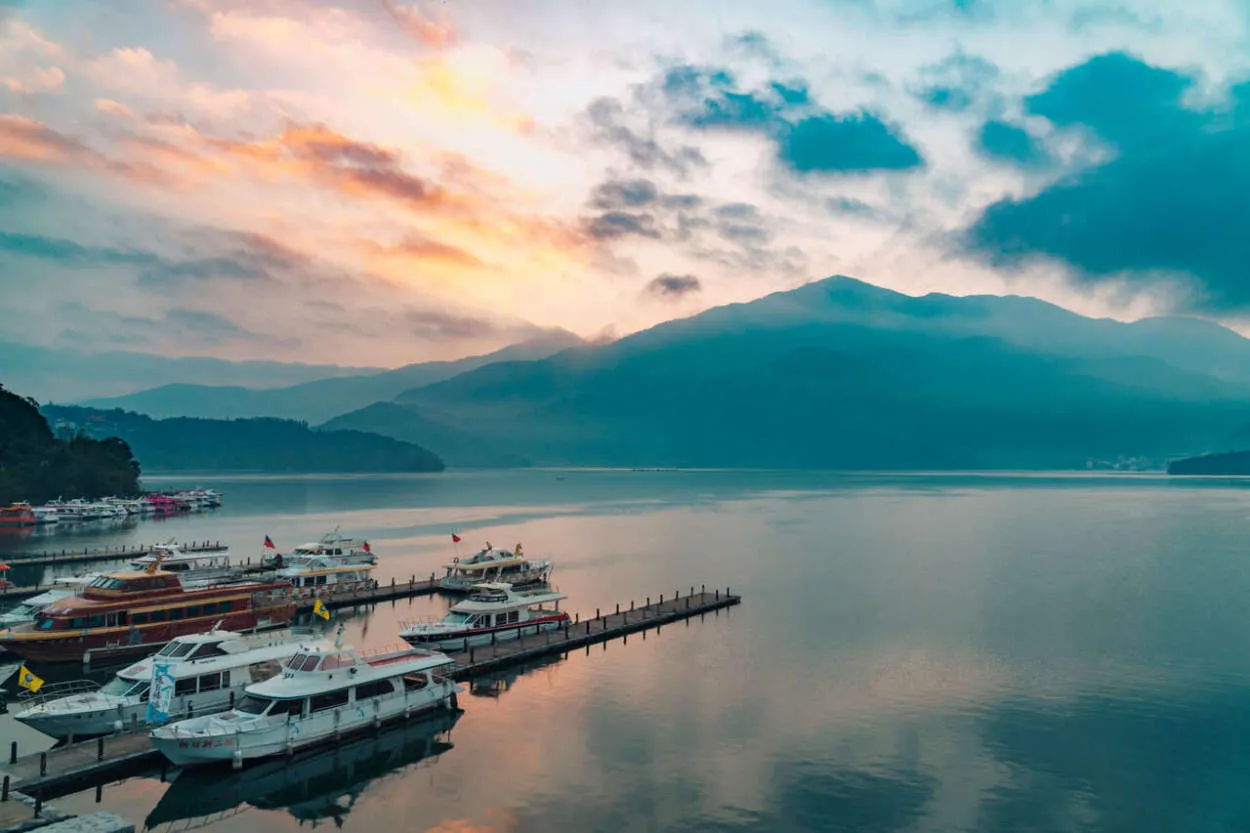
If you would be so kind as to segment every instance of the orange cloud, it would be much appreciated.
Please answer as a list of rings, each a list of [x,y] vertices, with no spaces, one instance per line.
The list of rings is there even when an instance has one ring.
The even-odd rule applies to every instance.
[[[67,136],[36,120],[14,114],[0,114],[0,156],[45,164],[72,165],[114,173],[137,181],[150,182],[167,182],[165,174],[150,165],[121,162],[109,158],[71,137]]]
[[[458,35],[444,11],[440,9],[437,21],[426,15],[415,5],[401,4],[388,0],[383,0],[383,6],[403,31],[425,45],[437,48],[443,48],[454,44],[458,39]]]

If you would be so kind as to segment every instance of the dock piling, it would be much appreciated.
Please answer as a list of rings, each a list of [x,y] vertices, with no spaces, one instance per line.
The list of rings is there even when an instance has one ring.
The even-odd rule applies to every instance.
[[[46,776],[47,766],[47,752],[45,751],[40,753],[40,777]]]
[[[18,741],[12,741],[10,748],[10,764],[16,763],[18,755]]]
[[[6,802],[9,800],[10,782],[10,776],[6,774],[3,778],[2,788],[0,788],[0,802]]]
[[[34,810],[34,817],[38,818],[42,815],[43,794],[43,790],[41,789],[36,792]]]
[[[100,736],[97,740],[97,761],[100,761],[104,759],[104,737]]]

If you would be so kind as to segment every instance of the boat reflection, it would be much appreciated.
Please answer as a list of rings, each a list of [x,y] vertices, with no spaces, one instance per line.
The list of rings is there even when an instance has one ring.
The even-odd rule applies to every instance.
[[[562,663],[565,658],[560,655],[547,656],[511,668],[507,670],[475,677],[468,681],[470,688],[470,695],[476,697],[497,698],[512,688],[519,678]]]
[[[267,810],[285,810],[298,821],[314,823],[329,819],[339,828],[370,783],[426,759],[434,759],[452,748],[449,733],[463,712],[453,711],[343,743],[335,748],[318,750],[256,764],[237,772],[186,770],[176,773],[176,778],[145,820],[145,829],[153,830],[166,825],[182,830],[209,825],[251,807]]]

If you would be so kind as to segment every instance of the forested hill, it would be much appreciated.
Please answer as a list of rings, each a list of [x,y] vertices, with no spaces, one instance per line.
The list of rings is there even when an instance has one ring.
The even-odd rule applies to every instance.
[[[360,431],[322,431],[310,429],[305,422],[272,418],[224,420],[177,418],[159,420],[124,410],[100,410],[86,407],[49,405],[42,408],[43,415],[55,426],[81,431],[92,437],[116,435],[129,441],[147,470],[193,470],[312,472],[429,472],[442,470],[445,464],[437,455],[415,444]]]
[[[56,439],[38,408],[37,403],[0,387],[0,504],[5,505],[19,501],[41,502],[61,496],[94,498],[109,495],[125,495],[138,493],[139,466],[126,442],[115,437],[99,439],[84,437],[62,440]]]

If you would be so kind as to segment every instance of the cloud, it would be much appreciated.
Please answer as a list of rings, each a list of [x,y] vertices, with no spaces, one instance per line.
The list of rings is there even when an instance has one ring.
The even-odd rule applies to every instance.
[[[0,250],[14,255],[52,260],[73,265],[122,264],[151,265],[160,262],[160,257],[150,252],[84,245],[70,240],[38,235],[7,232],[0,230]]]
[[[128,163],[111,159],[89,147],[80,141],[64,134],[39,121],[15,114],[0,114],[0,158],[12,158],[24,161],[55,165],[74,165],[120,175],[137,181],[158,182],[166,179],[162,173],[149,165]]]
[[[422,338],[435,340],[480,338],[497,334],[498,326],[489,320],[478,317],[452,314],[433,310],[410,310],[402,314],[402,321],[412,332]]]
[[[658,199],[659,193],[654,182],[644,179],[634,179],[632,180],[612,180],[604,182],[597,186],[591,198],[591,205],[601,209],[634,208],[652,203]]]
[[[442,48],[455,44],[458,38],[457,33],[446,15],[445,6],[440,8],[437,19],[426,14],[417,5],[393,2],[393,0],[382,0],[382,5],[403,31],[424,45],[437,48]]]
[[[923,80],[909,87],[910,93],[934,109],[961,112],[969,109],[979,101],[993,95],[992,85],[999,75],[999,67],[983,58],[957,51],[941,61],[921,68],[920,73]]]
[[[1023,168],[1038,168],[1045,167],[1053,161],[1049,153],[1043,145],[1023,127],[998,120],[990,120],[983,125],[977,134],[977,149],[985,156],[994,160],[1010,163]]]
[[[1190,309],[1213,312],[1250,310],[1250,215],[1245,210],[1245,195],[1250,192],[1250,109],[1234,88],[1227,106],[1209,110],[1189,109],[1181,99],[1196,81],[1190,75],[1149,65],[1130,55],[1115,53],[1096,57],[1058,74],[1044,91],[1025,100],[1027,111],[1058,126],[1086,134],[1088,142],[1106,144],[1113,150],[1109,160],[1061,180],[1032,196],[995,202],[965,231],[964,246],[997,266],[1015,267],[1037,258],[1067,263],[1076,282],[1091,284],[1126,281],[1145,287],[1165,283],[1191,291],[1184,303]]]
[[[676,275],[666,273],[660,275],[648,282],[643,293],[669,300],[679,299],[702,290],[702,284],[696,276],[688,274]]]
[[[656,226],[656,221],[653,215],[645,213],[633,213],[621,211],[611,211],[590,219],[587,229],[589,235],[596,240],[610,240],[622,237],[635,236],[657,239],[662,236],[660,231]]]
[[[395,246],[377,249],[385,254],[405,256],[420,261],[439,261],[464,266],[478,267],[484,265],[481,259],[460,248],[417,234],[411,233]]]
[[[670,147],[662,145],[656,138],[654,126],[636,127],[630,125],[623,105],[619,100],[609,97],[601,97],[592,102],[587,108],[585,115],[592,134],[598,141],[616,146],[624,150],[633,164],[645,170],[661,169],[685,176],[695,169],[706,167],[708,163],[702,152],[694,146],[676,143]]]
[[[781,134],[778,153],[780,161],[797,173],[850,173],[888,170],[899,171],[922,167],[925,163],[918,151],[903,138],[898,130],[870,112],[861,112],[842,115],[826,114],[803,119]]]

